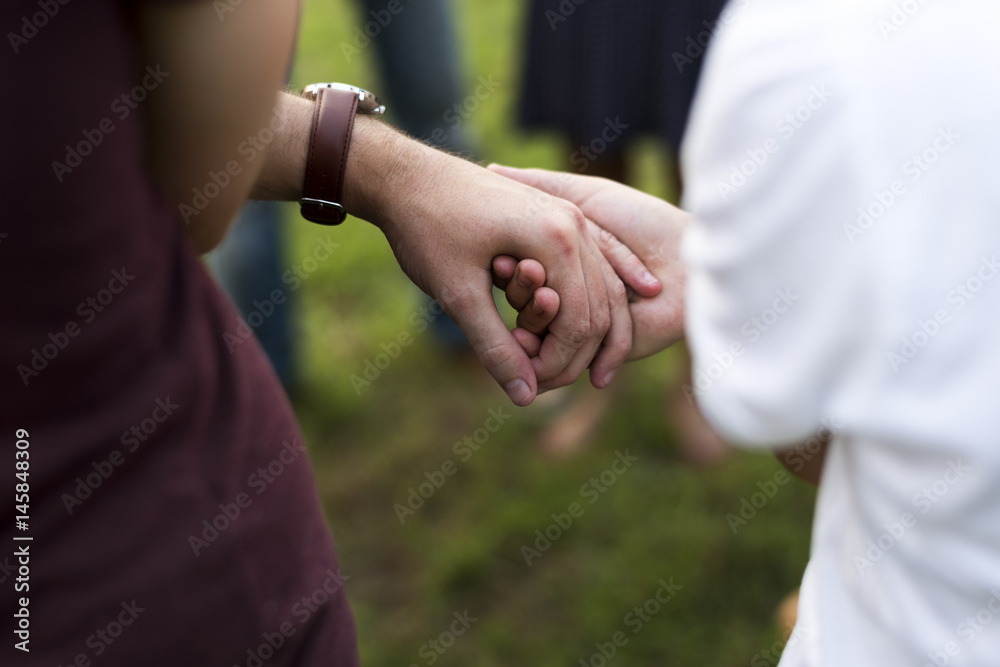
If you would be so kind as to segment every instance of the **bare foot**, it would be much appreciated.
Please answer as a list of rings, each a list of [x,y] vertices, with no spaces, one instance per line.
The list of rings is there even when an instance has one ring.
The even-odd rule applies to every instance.
[[[572,400],[541,434],[540,439],[543,454],[555,458],[570,456],[589,445],[612,401],[614,388],[598,390],[589,385],[581,383]]]
[[[776,620],[779,627],[779,631],[783,634],[790,633],[795,626],[797,621],[798,612],[799,590],[797,589],[786,596],[779,605],[776,614]]]

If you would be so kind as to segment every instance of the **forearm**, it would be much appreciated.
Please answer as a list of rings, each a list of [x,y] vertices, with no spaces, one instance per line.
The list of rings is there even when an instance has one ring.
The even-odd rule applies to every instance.
[[[777,449],[773,452],[783,466],[796,476],[803,480],[818,486],[821,478],[825,460],[826,452],[831,440],[830,434],[825,432],[814,436],[808,440],[793,447]]]
[[[435,185],[443,173],[456,176],[459,170],[480,168],[428,146],[405,135],[386,123],[369,116],[358,116],[355,122],[351,147],[348,154],[344,178],[343,203],[347,212],[378,226],[383,230],[394,220],[413,219],[418,211],[425,211],[433,207],[434,195],[446,194],[452,198],[460,198],[462,194],[438,189]]]

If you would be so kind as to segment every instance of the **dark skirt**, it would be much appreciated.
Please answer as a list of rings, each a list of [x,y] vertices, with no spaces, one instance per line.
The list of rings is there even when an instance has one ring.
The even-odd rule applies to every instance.
[[[529,30],[519,122],[525,128],[563,131],[573,143],[585,143],[600,136],[610,124],[627,125],[626,138],[641,134],[653,134],[662,138],[675,150],[681,142],[704,55],[704,45],[709,39],[726,0],[629,0],[582,0],[534,0],[529,14]],[[609,151],[621,150],[628,141],[617,141],[609,145]]]

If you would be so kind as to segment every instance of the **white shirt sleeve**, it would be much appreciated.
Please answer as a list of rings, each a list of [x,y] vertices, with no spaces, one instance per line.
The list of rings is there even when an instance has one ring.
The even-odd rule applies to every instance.
[[[853,331],[851,313],[864,306],[851,300],[861,275],[850,275],[843,225],[857,204],[843,200],[845,174],[852,174],[853,144],[847,104],[839,98],[836,74],[829,66],[829,47],[818,40],[808,54],[767,33],[782,34],[781,15],[744,18],[738,30],[719,36],[708,59],[682,158],[688,187],[683,205],[698,219],[685,238],[684,258],[688,265],[687,330],[694,361],[694,394],[710,422],[731,441],[744,444],[775,445],[802,440],[823,426],[825,397],[845,363]]]

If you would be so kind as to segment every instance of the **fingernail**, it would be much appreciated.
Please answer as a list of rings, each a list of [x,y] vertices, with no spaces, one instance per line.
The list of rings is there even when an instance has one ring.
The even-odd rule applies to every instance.
[[[654,286],[659,284],[659,280],[648,271],[644,271],[641,277],[642,281],[648,285]]]
[[[518,282],[520,286],[525,287],[530,287],[531,283],[530,279],[522,272],[519,272],[518,278]]]
[[[616,374],[618,369],[614,369],[605,375],[603,379],[603,383],[604,387],[609,386],[613,380]]]
[[[527,403],[531,396],[531,391],[524,380],[518,379],[505,385],[504,389],[512,401],[519,406]]]
[[[533,312],[537,315],[543,315],[544,310],[540,304],[536,300],[532,300],[532,308]]]

